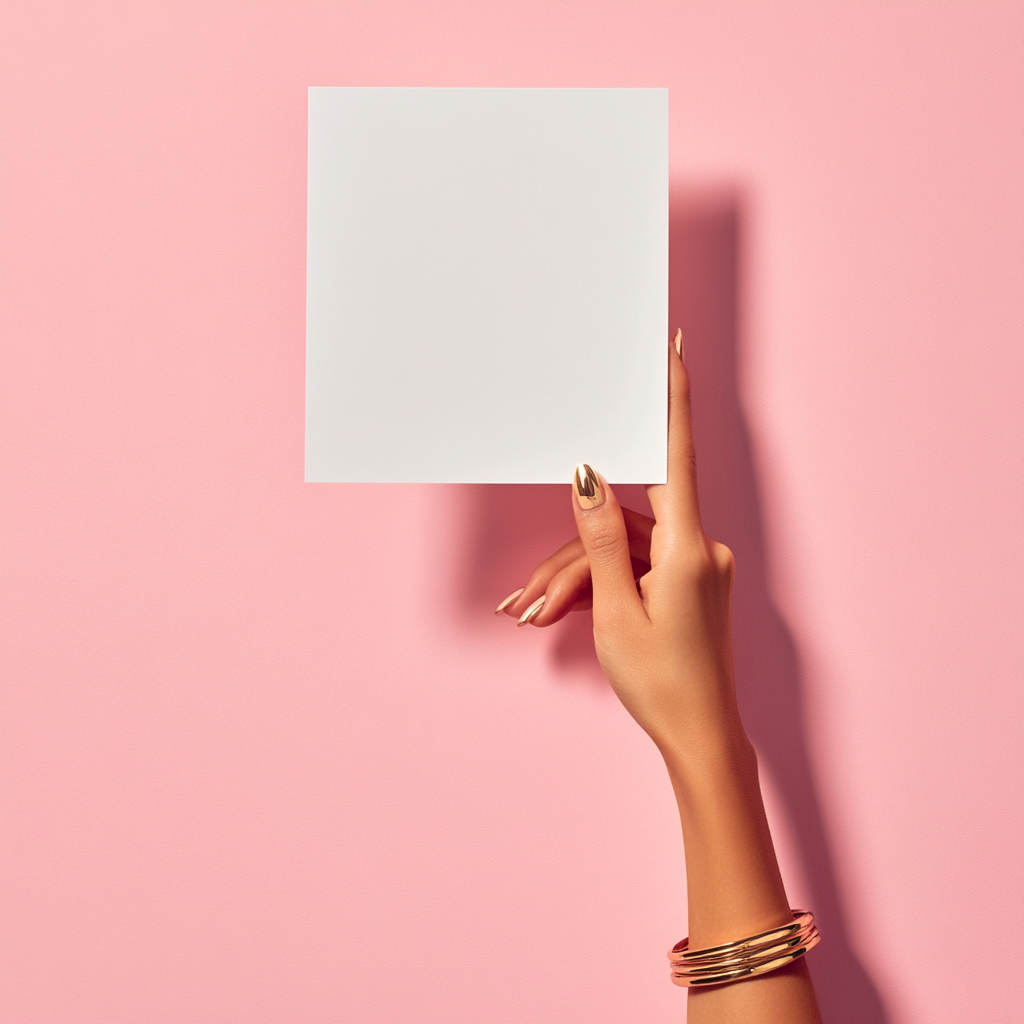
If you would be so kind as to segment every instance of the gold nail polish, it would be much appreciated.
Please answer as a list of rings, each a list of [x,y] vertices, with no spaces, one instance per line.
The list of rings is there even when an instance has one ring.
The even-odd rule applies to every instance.
[[[579,505],[582,509],[587,510],[601,506],[605,500],[603,488],[599,479],[589,465],[581,464],[576,467],[574,478],[574,488]]]
[[[543,607],[547,596],[543,595],[531,604],[517,622],[517,626],[522,626],[527,624],[533,620],[539,613]]]
[[[524,593],[525,588],[520,588],[502,600],[495,610],[495,615],[500,614],[520,596]]]
[[[683,337],[681,328],[678,328],[674,340],[674,345],[678,355],[679,355],[680,359],[685,360],[684,351]]]

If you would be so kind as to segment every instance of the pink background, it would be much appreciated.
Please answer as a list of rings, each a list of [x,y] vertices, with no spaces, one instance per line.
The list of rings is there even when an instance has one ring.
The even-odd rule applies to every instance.
[[[831,1024],[997,1024],[1020,1020],[1020,443],[1024,6],[1018,3],[769,3],[8,2],[2,11],[5,571],[3,1024],[429,1024],[651,1024],[684,1019],[685,994],[668,983],[664,950],[686,931],[681,847],[669,789],[655,751],[609,694],[588,651],[585,616],[548,631],[518,630],[489,611],[570,528],[568,488],[304,485],[302,478],[306,85],[669,86],[672,110],[672,318],[688,332],[707,523],[739,555],[738,656],[745,715],[757,744],[792,901],[817,909],[826,940],[811,962]]]

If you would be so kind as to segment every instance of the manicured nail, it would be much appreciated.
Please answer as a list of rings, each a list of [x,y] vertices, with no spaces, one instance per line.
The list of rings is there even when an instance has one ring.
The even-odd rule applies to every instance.
[[[543,607],[547,596],[543,595],[532,603],[518,620],[517,626],[522,626],[527,624],[533,620],[539,613]]]
[[[520,596],[524,593],[525,588],[520,588],[502,600],[495,610],[496,615],[501,613]]]
[[[674,340],[674,345],[680,359],[685,360],[684,351],[683,337],[681,328],[678,328]]]
[[[587,510],[601,506],[605,500],[603,488],[599,479],[589,465],[581,464],[576,467],[574,478],[574,488],[579,505],[582,509]]]

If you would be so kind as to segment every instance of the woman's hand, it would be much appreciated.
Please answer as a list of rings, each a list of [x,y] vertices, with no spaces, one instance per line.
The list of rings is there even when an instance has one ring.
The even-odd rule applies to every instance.
[[[587,465],[576,468],[573,505],[579,536],[537,567],[525,588],[503,601],[498,610],[519,616],[520,624],[550,625],[574,607],[593,606],[594,640],[601,666],[624,706],[657,744],[665,760],[677,800],[685,845],[690,950],[717,946],[793,922],[764,813],[754,752],[743,730],[735,700],[730,635],[730,597],[735,565],[729,549],[704,535],[699,514],[687,376],[678,347],[669,353],[669,423],[667,484],[647,488],[655,520],[621,508],[608,484]],[[803,959],[768,974],[738,982],[690,990],[688,1017],[692,1024],[812,1024],[821,1020]]]
[[[535,568],[524,590],[498,609],[518,617],[522,623],[548,627],[573,609],[593,606],[595,647],[601,666],[623,704],[660,747],[675,745],[696,726],[707,739],[708,715],[727,718],[717,725],[738,725],[732,686],[729,607],[734,565],[730,549],[703,534],[697,496],[687,371],[680,357],[669,350],[669,426],[667,483],[647,488],[655,519],[620,507],[609,485],[587,466],[577,468],[573,504],[579,535]]]

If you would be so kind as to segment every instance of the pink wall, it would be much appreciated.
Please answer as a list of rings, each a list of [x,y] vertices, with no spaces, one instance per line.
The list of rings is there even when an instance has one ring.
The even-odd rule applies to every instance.
[[[997,1024],[1023,1020],[1020,980],[1020,432],[1024,7],[1017,3],[287,2],[7,2],[2,13],[5,555],[5,1024],[630,1024],[681,1021],[686,997],[668,983],[664,950],[686,930],[681,852],[670,794],[655,752],[608,693],[592,661],[583,618],[549,631],[517,630],[489,610],[570,527],[567,489],[306,485],[302,483],[305,92],[307,84],[671,87],[673,317],[688,330],[708,523],[740,556],[738,656],[746,715],[761,756],[793,901],[817,908],[826,938],[812,962],[832,1024]]]

